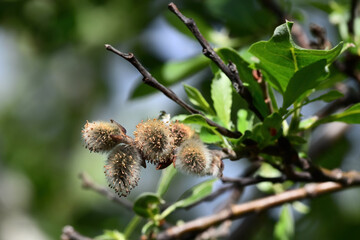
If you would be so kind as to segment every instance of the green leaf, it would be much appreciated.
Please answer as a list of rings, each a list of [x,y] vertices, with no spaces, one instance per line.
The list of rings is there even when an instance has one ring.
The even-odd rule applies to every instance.
[[[254,44],[250,47],[249,51],[257,57],[260,61],[260,68],[269,75],[267,78],[274,88],[281,93],[284,93],[290,80],[295,73],[305,67],[322,59],[325,59],[327,64],[332,63],[340,53],[342,48],[343,43],[339,43],[337,46],[330,50],[312,50],[301,48],[295,44],[291,36],[291,30],[293,23],[291,22],[286,22],[276,28],[272,37],[269,41],[261,41]]]
[[[332,90],[318,97],[313,99],[310,101],[308,102],[321,101],[330,102],[340,98],[344,97],[344,95],[338,91],[336,90]]]
[[[161,197],[166,193],[171,182],[175,175],[176,175],[177,171],[173,166],[174,165],[170,165],[170,166],[163,170],[162,171],[161,177],[158,184],[157,191],[157,195]]]
[[[209,104],[205,99],[198,89],[197,89],[186,84],[184,84],[184,88],[189,99],[192,104],[199,107],[206,113],[213,115],[215,115],[214,111],[212,109]]]
[[[275,226],[274,232],[274,236],[276,240],[288,240],[293,238],[294,234],[294,221],[291,210],[290,204],[284,204],[282,207],[279,219],[276,225]]]
[[[169,86],[195,74],[209,65],[210,60],[203,55],[199,55],[192,58],[180,61],[170,61],[164,64],[159,68],[152,71],[152,75],[162,84],[166,86]],[[131,98],[136,98],[144,96],[157,91],[157,90],[141,82],[134,90],[131,95]]]
[[[235,64],[237,68],[240,78],[242,82],[248,85],[248,88],[254,101],[254,104],[264,118],[269,114],[268,108],[265,102],[262,90],[259,84],[255,80],[252,74],[252,70],[249,65],[240,55],[240,54],[233,49],[229,48],[221,48],[216,50],[220,57],[227,63],[231,62]]]
[[[251,130],[253,123],[254,118],[254,114],[251,112],[244,109],[240,109],[237,114],[237,130],[242,133],[243,133],[247,130]]]
[[[158,228],[158,227],[154,221],[150,221],[148,222],[143,226],[141,231],[142,235],[146,235],[153,231],[154,230]]]
[[[360,103],[358,103],[343,111],[343,112],[331,115],[317,122],[316,125],[323,123],[337,121],[344,122],[350,124],[360,124]]]
[[[145,192],[146,193],[143,193],[135,200],[133,208],[134,212],[138,215],[147,218],[154,219],[154,218],[158,213],[159,215],[159,204],[163,203],[164,202],[157,194]]]
[[[174,211],[179,208],[184,208],[189,206],[199,201],[207,196],[211,193],[213,189],[213,185],[217,179],[210,179],[199,184],[186,191],[183,195],[180,200],[173,204],[168,207],[161,215],[161,219],[165,219],[168,215]]]
[[[211,144],[212,143],[217,143],[222,141],[222,139],[218,134],[214,133],[214,131],[204,127],[201,127],[201,129],[199,135],[201,140],[205,143]]]
[[[230,120],[232,100],[232,86],[230,81],[224,73],[219,71],[215,76],[212,82],[211,87],[211,95],[214,105],[215,110],[217,115],[223,124],[222,125],[227,128],[230,128]]]
[[[287,108],[308,90],[315,88],[327,77],[328,73],[325,70],[326,62],[324,59],[311,64],[310,64],[296,72],[291,78],[287,86],[284,96],[283,109]]]

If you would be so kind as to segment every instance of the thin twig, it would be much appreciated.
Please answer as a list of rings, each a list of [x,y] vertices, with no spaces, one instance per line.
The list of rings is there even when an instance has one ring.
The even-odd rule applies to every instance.
[[[63,229],[61,237],[61,240],[92,240],[92,238],[89,238],[82,235],[75,231],[73,227],[68,225],[69,226],[65,226]]]
[[[252,96],[248,89],[245,87],[240,79],[237,68],[235,64],[231,62],[227,65],[224,62],[214,50],[208,42],[203,36],[197,26],[194,20],[190,18],[188,18],[182,14],[174,3],[170,3],[168,6],[169,10],[175,14],[187,27],[198,41],[203,49],[203,54],[214,62],[225,75],[229,78],[238,94],[245,100],[248,104],[249,109],[253,111],[258,118],[262,121],[264,118],[262,115],[254,105]]]
[[[110,200],[119,204],[129,211],[132,211],[133,207],[133,205],[129,200],[122,198],[119,197],[115,194],[106,189],[106,188],[99,185],[93,182],[88,175],[84,173],[80,173],[79,176],[79,177],[82,181],[82,186],[83,188],[92,190],[106,197]]]
[[[315,183],[305,185],[305,187],[293,190],[291,190],[275,195],[252,201],[237,205],[234,205],[229,208],[210,216],[202,217],[188,222],[181,225],[170,228],[158,234],[157,239],[161,240],[176,239],[181,237],[181,236],[190,232],[200,232],[212,226],[218,225],[220,223],[230,219],[236,219],[250,213],[256,213],[286,203],[306,198],[314,197],[328,193],[330,193],[345,189],[351,185],[346,186],[339,183],[329,182],[315,184]]]
[[[229,130],[223,127],[211,120],[205,117],[205,115],[200,111],[196,109],[189,105],[178,97],[172,90],[164,86],[155,79],[136,58],[133,53],[124,53],[105,43],[105,48],[123,58],[129,62],[140,72],[143,77],[143,82],[148,85],[159,90],[166,96],[185,109],[189,112],[193,114],[199,114],[203,116],[208,124],[212,126],[216,127],[217,131],[223,135],[232,138],[238,138],[242,136],[241,132],[233,131]]]

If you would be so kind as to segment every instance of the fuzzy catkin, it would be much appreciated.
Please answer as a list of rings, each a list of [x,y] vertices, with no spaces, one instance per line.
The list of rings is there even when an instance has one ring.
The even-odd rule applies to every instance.
[[[139,152],[134,146],[130,145],[122,144],[118,144],[109,154],[106,162],[105,169],[105,174],[110,187],[114,189],[116,193],[120,196],[127,196],[134,187],[137,186],[140,176],[140,169],[142,160]]]
[[[176,123],[171,124],[170,128],[174,138],[174,143],[177,147],[181,145],[184,141],[193,137],[195,133],[195,131],[190,127],[184,124],[178,122],[174,122]]]
[[[135,139],[135,143],[138,149],[140,149],[144,158],[152,163],[156,164],[160,163],[164,163],[168,161],[173,158],[174,143],[174,139],[169,127],[163,121],[155,119],[151,119],[144,122],[139,123],[136,127],[137,129],[134,133]]]
[[[117,135],[122,134],[122,132],[118,125],[112,122],[104,122],[100,121],[90,122],[87,121],[82,132],[82,137],[85,143],[85,147],[94,152],[108,152],[119,143],[111,138],[111,135]]]
[[[199,139],[193,138],[185,141],[177,148],[176,152],[176,156],[175,165],[177,169],[186,173],[201,176],[208,175],[208,170],[210,167],[212,161],[212,157],[210,152],[206,145]]]

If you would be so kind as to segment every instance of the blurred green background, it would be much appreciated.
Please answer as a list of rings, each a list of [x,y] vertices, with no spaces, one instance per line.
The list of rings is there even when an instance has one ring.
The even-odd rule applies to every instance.
[[[93,192],[82,189],[78,174],[85,171],[98,183],[106,185],[103,172],[104,156],[89,153],[82,145],[80,132],[85,121],[115,119],[132,132],[141,120],[156,117],[162,109],[174,114],[184,111],[160,94],[142,96],[150,91],[148,87],[136,87],[141,84],[140,76],[131,65],[106,50],[103,45],[107,42],[124,51],[133,51],[141,62],[163,82],[170,85],[180,80],[182,76],[170,78],[177,74],[176,70],[165,73],[161,71],[168,61],[182,60],[201,54],[201,49],[178,20],[167,11],[168,1],[126,0],[61,0],[0,0],[0,239],[29,239],[44,240],[59,239],[63,226],[69,224],[86,236],[100,235],[104,229],[116,229],[123,230],[133,214]],[[279,22],[276,14],[263,6],[265,1],[208,0],[176,1],[184,14],[195,18],[203,34],[215,44],[239,48],[248,46],[255,41],[268,38]],[[360,234],[360,194],[358,190],[349,190],[344,192],[306,202],[311,206],[311,213],[297,217],[296,239],[347,239]],[[306,30],[310,22],[314,22],[326,28],[330,40],[334,45],[342,39],[340,23],[346,22],[350,1],[281,1],[276,1],[286,13],[299,20]],[[360,129],[354,126],[352,133],[339,139],[333,154],[327,152],[326,161],[334,166],[360,170],[358,159],[360,154],[356,147]],[[257,219],[256,230],[246,236],[251,239],[266,239],[271,235],[277,218],[276,209],[273,213]],[[136,189],[129,196],[130,201],[144,191],[154,191],[160,172],[149,166]],[[204,179],[178,175],[174,183],[175,187],[166,196],[166,200],[175,200],[190,186]],[[210,71],[199,65],[193,72],[199,72],[185,81],[201,88],[206,98],[209,87]],[[191,212],[181,211],[174,219],[191,219],[198,214],[203,215],[211,213],[205,203]],[[225,162],[225,175],[236,176],[243,167],[243,163]],[[329,21],[329,16],[336,13],[343,17],[333,26]],[[180,83],[172,87],[181,97],[186,98]],[[335,161],[343,158],[347,161]]]

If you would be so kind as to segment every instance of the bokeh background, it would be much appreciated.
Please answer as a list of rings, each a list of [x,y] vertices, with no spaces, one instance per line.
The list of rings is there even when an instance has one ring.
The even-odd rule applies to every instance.
[[[70,224],[83,234],[93,237],[101,234],[104,229],[123,229],[134,214],[89,190],[84,190],[78,177],[80,172],[86,172],[97,184],[106,185],[103,169],[105,156],[90,153],[82,146],[81,129],[86,121],[115,119],[133,133],[137,123],[144,119],[157,117],[160,111],[164,110],[173,115],[185,112],[159,93],[150,94],[150,88],[142,86],[139,73],[127,62],[105,50],[104,44],[109,43],[125,52],[132,50],[145,66],[185,100],[186,96],[179,79],[199,88],[210,102],[209,91],[210,71],[199,62],[192,76],[174,77],[177,69],[162,73],[165,64],[201,55],[201,49],[175,16],[167,11],[168,1],[160,0],[106,0],[0,0],[0,239],[54,240],[59,239],[63,226]],[[269,38],[273,30],[279,23],[278,16],[264,6],[264,1],[210,0],[176,1],[184,14],[195,18],[203,34],[216,45],[245,48],[255,41]],[[312,209],[307,215],[296,215],[296,239],[350,239],[354,236],[360,236],[360,192],[354,189],[304,202]],[[341,24],[347,21],[350,1],[294,1],[278,0],[280,8],[303,26],[306,33],[310,22],[325,27],[330,42],[336,44],[342,39]],[[360,129],[353,127],[351,133],[342,136],[319,159],[325,166],[360,170],[358,143]],[[278,213],[276,209],[254,219],[245,239],[267,239],[271,236]],[[149,165],[138,186],[128,198],[132,200],[142,192],[155,191],[157,180],[162,173]],[[169,193],[164,198],[169,201],[174,201],[187,189],[196,183],[205,180],[178,174]],[[210,214],[212,206],[216,206],[225,200],[225,196],[211,205],[205,203],[191,211],[180,211],[173,219],[191,219],[198,215]],[[236,176],[248,163],[244,160],[240,162],[225,162],[225,176]],[[244,198],[250,198],[255,190],[251,188]],[[316,136],[321,137],[323,133],[319,131]]]

